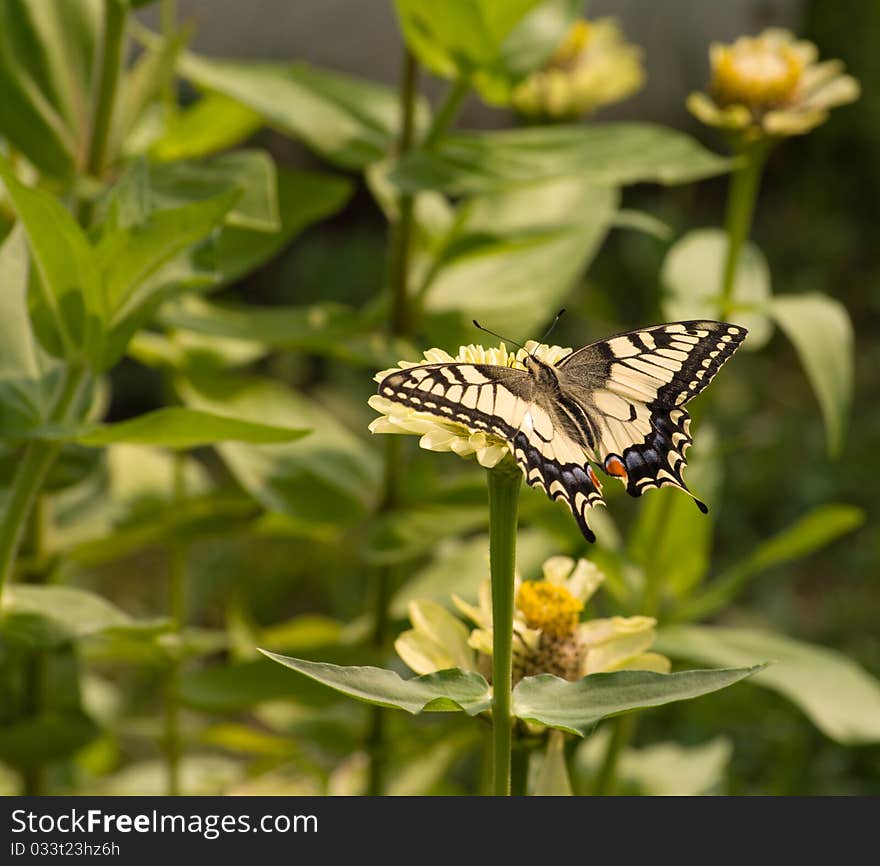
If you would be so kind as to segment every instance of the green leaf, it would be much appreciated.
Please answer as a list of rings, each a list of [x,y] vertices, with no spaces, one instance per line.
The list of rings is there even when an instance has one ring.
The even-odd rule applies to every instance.
[[[491,707],[491,692],[488,684],[482,676],[474,672],[451,669],[404,680],[394,671],[372,667],[340,666],[294,658],[260,650],[269,658],[343,694],[361,701],[385,707],[402,709],[412,714],[428,711],[464,711],[469,715],[475,715]]]
[[[713,793],[723,793],[724,774],[733,752],[733,743],[725,737],[719,737],[695,746],[685,746],[672,742],[663,742],[637,749],[626,749],[619,755],[618,776],[625,791],[635,790],[640,794],[651,796],[696,796]],[[599,772],[609,743],[610,732],[604,727],[579,744],[572,761],[572,774],[583,780],[579,787],[587,791]]]
[[[311,525],[328,526],[350,525],[361,519],[373,505],[379,489],[380,473],[376,456],[363,441],[345,428],[334,415],[307,398],[275,382],[232,378],[228,375],[218,378],[208,372],[178,385],[185,403],[199,409],[294,429],[309,428],[314,433],[298,442],[263,446],[238,443],[226,443],[218,446],[218,451],[239,483],[269,510],[281,512]]]
[[[845,307],[837,300],[819,293],[811,293],[797,296],[792,295],[774,298],[770,310],[776,322],[793,344],[817,397],[824,419],[828,452],[833,456],[839,455],[843,442],[844,430],[852,399],[854,355],[854,336],[851,322]]]
[[[664,288],[662,306],[664,316],[669,320],[707,319],[718,320],[722,318],[724,305],[721,298],[722,278],[728,243],[726,234],[721,229],[703,229],[689,232],[670,248],[664,261],[660,278]],[[772,294],[769,268],[762,252],[753,242],[746,242],[742,247],[732,294],[733,321],[747,328],[749,333],[744,345],[745,349],[754,350],[765,345],[773,334],[773,323],[766,310]]]
[[[737,665],[752,664],[757,660],[772,660],[773,664],[755,676],[754,683],[784,695],[803,711],[823,733],[843,744],[880,742],[880,683],[850,659],[835,650],[802,642],[771,632],[756,629],[687,625],[661,629],[654,649],[669,655],[714,664]]]
[[[138,622],[102,597],[89,591],[73,587],[26,585],[11,585],[3,593],[2,617],[37,616],[50,622],[55,632],[53,644],[63,640],[77,640],[110,631],[152,629],[156,624],[152,622]]]
[[[690,498],[681,492],[667,488],[651,492],[640,506],[629,544],[630,558],[644,569],[647,580],[655,582],[666,592],[680,597],[685,594],[702,579],[708,569],[712,545],[713,521],[706,515],[700,513]]]
[[[169,38],[159,38],[152,44],[144,45],[143,50],[128,70],[122,74],[113,114],[110,136],[110,152],[131,158],[142,155],[156,137],[162,135],[169,121],[169,112],[162,100],[164,89],[174,80],[178,54],[185,42],[185,34],[179,33]]]
[[[222,222],[238,195],[234,190],[212,199],[167,210],[152,213],[149,220],[141,225],[116,229],[104,235],[95,249],[103,277],[105,291],[112,320],[119,320],[147,302],[153,294],[165,287],[164,282],[155,278],[162,273],[162,268],[183,252],[209,235]]]
[[[289,700],[308,705],[326,705],[331,697],[326,690],[307,680],[296,680],[276,665],[260,658],[255,660],[216,665],[184,673],[181,684],[181,699],[188,707],[210,713],[241,712],[268,701]]]
[[[27,158],[40,172],[67,181],[86,147],[92,100],[92,70],[101,24],[103,5],[89,0],[67,0],[61,3],[34,3],[29,0],[1,0],[0,5],[0,122],[0,135]]]
[[[670,241],[673,231],[670,226],[651,214],[639,210],[629,209],[619,209],[615,217],[614,222],[614,228],[628,229],[642,232],[661,241]]]
[[[391,174],[391,179],[404,191],[438,190],[455,195],[468,195],[560,178],[576,178],[585,183],[606,186],[617,186],[641,182],[672,184],[689,182],[729,171],[730,161],[706,150],[685,134],[657,125],[633,123],[597,123],[588,125],[558,125],[485,132],[458,132],[450,134],[429,151],[416,149],[403,156]]]
[[[217,264],[223,284],[230,283],[251,272],[288,246],[291,240],[311,224],[334,214],[347,204],[353,190],[351,182],[344,178],[324,173],[279,169],[277,173],[277,185],[276,196],[280,225],[278,230],[270,233],[229,225],[225,226],[218,240]]]
[[[48,419],[51,411],[57,367],[37,343],[31,326],[27,303],[28,250],[24,234],[20,227],[16,227],[0,246],[0,340],[0,438],[21,438]]]
[[[513,712],[519,718],[584,736],[602,719],[630,711],[698,697],[722,689],[761,670],[758,665],[745,668],[713,670],[694,670],[668,674],[632,670],[592,674],[572,683],[549,674],[523,678],[513,690]]]
[[[681,491],[666,487],[655,491],[644,497],[629,537],[629,557],[643,569],[646,580],[660,587],[662,592],[680,598],[685,596],[706,576],[711,558],[714,521],[711,515],[702,514],[689,496]],[[687,468],[688,486],[700,497],[711,501],[719,487],[720,466],[715,454],[717,438],[709,427],[701,426],[693,453],[695,458]]]
[[[188,755],[181,760],[179,769],[181,794],[189,796],[219,796],[227,794],[231,787],[243,780],[247,771],[243,763],[230,757],[217,755]],[[90,795],[119,797],[128,796],[163,796],[167,794],[168,784],[168,770],[166,760],[155,759],[135,762],[112,774],[97,781],[93,789],[83,792]]]
[[[470,506],[456,504],[413,507],[380,515],[371,528],[366,554],[366,561],[373,565],[384,565],[406,562],[434,549],[437,544],[447,538],[460,536],[478,529],[485,529],[488,522],[488,512],[485,504]]]
[[[723,607],[741,591],[751,578],[763,571],[809,555],[864,524],[866,516],[861,508],[844,504],[828,504],[814,509],[792,525],[759,545],[752,553],[726,570],[701,594],[676,612],[681,619],[696,619],[712,614]]]
[[[166,407],[123,422],[90,426],[65,437],[90,447],[103,447],[116,443],[151,445],[183,450],[228,441],[247,442],[257,444],[287,442],[302,438],[310,432],[305,429],[295,429],[252,422],[220,414],[182,407]]]
[[[448,78],[471,79],[486,101],[503,104],[508,98],[513,84],[543,63],[564,38],[568,29],[583,5],[582,0],[448,0],[440,4],[427,5],[419,0],[395,0],[398,19],[408,45],[422,64],[436,74]]]
[[[179,72],[201,88],[222,94],[241,103],[261,115],[270,126],[287,135],[297,138],[333,163],[349,169],[359,170],[380,159],[391,150],[396,139],[400,117],[397,95],[393,90],[359,79],[320,69],[301,63],[293,64],[216,60],[185,52],[180,61]],[[420,98],[417,102],[416,122],[419,129],[426,127],[428,114],[427,102]]]
[[[252,305],[215,304],[200,298],[186,297],[168,303],[159,311],[159,321],[166,327],[192,334],[238,341],[252,341],[265,349],[299,350],[375,369],[381,369],[412,353],[411,347],[401,341],[389,341],[385,335],[373,330],[373,326],[355,309],[331,302],[295,307],[282,306],[256,308]]]
[[[547,739],[547,746],[537,776],[533,793],[536,796],[571,796],[573,793],[564,750],[564,735],[558,731],[552,731]]]
[[[562,304],[576,279],[588,265],[610,227],[618,201],[618,191],[573,178],[532,185],[522,189],[483,196],[470,201],[424,287],[423,303],[431,342],[441,345],[464,340],[473,333],[472,318],[488,321],[494,330],[524,339],[535,336]]]
[[[19,768],[38,767],[69,757],[96,737],[99,732],[94,722],[81,711],[59,712],[48,711],[11,725],[0,725],[0,760]]]
[[[277,197],[277,181],[275,164],[269,154],[261,150],[238,150],[215,156],[208,160],[191,161],[183,160],[155,165],[150,168],[149,178],[152,207],[158,211],[172,210],[194,202],[200,202],[227,194],[233,189],[240,191],[233,206],[225,213],[225,225],[275,234],[281,227]]]
[[[109,368],[123,353],[134,332],[149,319],[161,303],[173,294],[188,288],[209,286],[214,280],[192,255],[200,243],[209,237],[222,222],[240,194],[236,188],[220,196],[171,210],[155,212],[146,224],[111,231],[102,238],[95,250],[102,272],[109,313],[110,332],[99,362],[102,369]]]
[[[53,323],[65,354],[69,358],[80,352],[92,359],[98,354],[107,312],[93,252],[88,240],[73,218],[55,198],[43,190],[29,188],[18,181],[5,159],[0,156],[0,175],[27,235],[41,290],[40,303]]]
[[[262,117],[255,111],[219,93],[208,93],[192,105],[178,112],[172,119],[170,126],[162,136],[151,145],[150,157],[158,162],[167,162],[203,158],[239,145],[259,129],[263,124]]]

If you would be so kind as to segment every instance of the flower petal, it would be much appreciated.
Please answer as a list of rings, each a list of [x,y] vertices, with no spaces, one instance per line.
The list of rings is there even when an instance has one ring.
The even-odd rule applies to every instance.
[[[452,658],[443,647],[439,645],[423,633],[411,629],[400,634],[394,644],[395,650],[404,663],[416,673],[420,675],[426,674],[455,667]]]
[[[467,670],[474,670],[474,660],[468,644],[468,629],[463,623],[441,605],[427,600],[411,601],[408,610],[410,619],[416,631],[422,633],[435,644],[441,646],[452,661],[452,666]]]
[[[830,80],[813,90],[803,101],[803,108],[813,110],[826,110],[844,104],[850,103],[858,99],[861,91],[859,83],[856,79],[848,75],[843,75]]]
[[[804,134],[824,122],[827,118],[827,112],[820,110],[809,111],[799,110],[790,110],[788,111],[773,111],[766,114],[763,119],[763,126],[767,133],[778,136],[788,136]]]
[[[573,558],[559,555],[551,557],[544,562],[542,568],[543,579],[554,584],[562,585],[566,583],[575,566],[575,562]]]
[[[605,579],[604,573],[591,560],[580,559],[568,579],[567,588],[578,600],[585,604],[592,596]]]
[[[706,94],[699,92],[694,92],[689,95],[686,102],[687,109],[700,121],[711,126],[728,129],[744,129],[752,123],[752,114],[745,105],[732,105],[722,109]]]
[[[657,673],[669,673],[671,669],[671,663],[668,658],[658,653],[650,652],[646,652],[637,655],[614,667],[606,670],[642,670],[653,671]]]
[[[651,630],[656,626],[656,620],[652,617],[640,616],[624,617],[616,616],[611,618],[593,619],[580,625],[580,637],[582,642],[589,646],[597,646],[624,635],[636,634]]]

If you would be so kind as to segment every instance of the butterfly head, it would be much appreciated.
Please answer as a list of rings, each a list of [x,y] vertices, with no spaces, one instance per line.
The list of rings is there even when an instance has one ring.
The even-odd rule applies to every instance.
[[[558,378],[552,366],[539,359],[535,354],[527,354],[522,359],[522,363],[528,372],[540,385],[545,387],[554,388],[558,382]]]

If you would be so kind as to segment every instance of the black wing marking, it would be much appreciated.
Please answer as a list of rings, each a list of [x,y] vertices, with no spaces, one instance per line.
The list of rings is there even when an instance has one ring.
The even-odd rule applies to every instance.
[[[595,542],[595,535],[587,524],[586,515],[590,508],[598,504],[604,504],[601,492],[601,487],[582,444],[561,429],[562,425],[558,421],[550,441],[545,441],[521,430],[516,433],[511,443],[515,459],[522,469],[529,484],[542,490],[554,501],[562,499],[570,509],[582,533],[588,542]]]
[[[709,321],[685,321],[624,333],[590,345],[561,360],[558,366],[561,388],[584,405],[597,430],[596,452],[606,472],[624,482],[629,495],[640,496],[645,490],[670,485],[688,491],[681,474],[686,465],[685,452],[691,443],[689,415],[683,406],[706,386],[743,341],[747,332],[741,326]],[[706,505],[695,499],[702,511]]]
[[[591,542],[596,540],[586,521],[586,512],[594,505],[602,502],[600,485],[589,463],[590,432],[573,422],[570,414],[560,415],[553,403],[535,392],[535,381],[526,371],[494,365],[445,363],[422,365],[391,373],[380,382],[378,394],[438,420],[462,425],[472,432],[486,432],[506,440],[529,485],[540,488],[553,500],[561,499],[567,504],[586,539]]]

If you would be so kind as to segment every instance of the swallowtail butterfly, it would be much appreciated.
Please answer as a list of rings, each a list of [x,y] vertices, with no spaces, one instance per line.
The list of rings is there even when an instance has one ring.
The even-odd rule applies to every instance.
[[[601,483],[592,465],[623,482],[629,494],[637,498],[646,490],[670,485],[689,492],[682,478],[686,450],[692,441],[685,404],[705,388],[746,337],[745,327],[714,321],[682,321],[623,333],[594,343],[566,355],[553,366],[529,354],[524,360],[525,370],[491,364],[441,363],[420,365],[389,374],[379,383],[379,395],[435,419],[462,425],[470,431],[491,434],[506,440],[528,483],[567,503],[587,541],[596,540],[585,519],[589,507],[603,503]],[[708,508],[694,497],[704,514]]]

